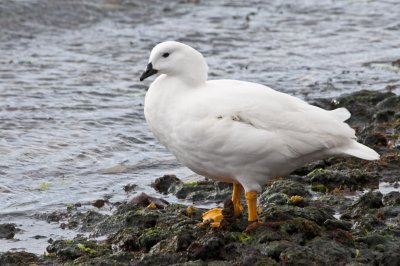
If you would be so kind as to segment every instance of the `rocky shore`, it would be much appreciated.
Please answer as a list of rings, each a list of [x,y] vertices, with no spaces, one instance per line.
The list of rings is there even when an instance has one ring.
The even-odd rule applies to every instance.
[[[373,148],[381,154],[381,160],[372,162],[351,158],[333,158],[313,163],[295,171],[289,176],[273,180],[258,197],[259,209],[261,223],[247,223],[245,212],[242,217],[235,218],[230,198],[231,185],[206,180],[192,183],[184,183],[173,175],[162,176],[151,185],[161,194],[173,194],[179,199],[193,201],[192,206],[173,203],[141,193],[126,202],[111,202],[100,200],[93,204],[100,209],[105,205],[112,207],[112,214],[105,214],[99,211],[82,211],[79,204],[69,205],[66,210],[39,215],[48,222],[57,223],[66,230],[76,230],[77,236],[72,239],[49,241],[49,245],[43,255],[21,252],[0,253],[0,265],[196,265],[393,265],[400,265],[400,157],[400,96],[387,92],[361,91],[335,99],[321,99],[313,103],[328,110],[344,106],[353,114],[348,122],[356,131],[360,141]],[[197,207],[199,203],[216,202],[224,206],[225,217],[220,228],[212,228],[207,224],[200,224],[203,210]],[[14,238],[19,229],[13,224],[0,224],[0,238]],[[135,187],[129,184],[125,190]]]

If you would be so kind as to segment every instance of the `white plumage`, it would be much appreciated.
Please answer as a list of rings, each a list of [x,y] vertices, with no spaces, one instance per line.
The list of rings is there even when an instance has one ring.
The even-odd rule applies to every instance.
[[[367,160],[379,160],[379,155],[371,149],[355,141],[355,131],[343,122],[350,117],[350,113],[344,108],[328,111],[309,104],[299,99],[259,84],[234,80],[207,80],[207,65],[202,55],[191,47],[177,42],[165,42],[158,45],[152,50],[148,67],[141,79],[156,73],[160,75],[151,85],[146,95],[144,112],[147,121],[156,138],[185,165],[198,174],[217,180],[241,184],[246,191],[259,191],[273,177],[286,175],[307,163],[332,156],[352,155]]]

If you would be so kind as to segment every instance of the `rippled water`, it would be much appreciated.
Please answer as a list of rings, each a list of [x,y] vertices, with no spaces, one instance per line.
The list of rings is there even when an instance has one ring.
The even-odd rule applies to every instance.
[[[147,1],[117,0],[89,1],[16,0],[0,2],[0,205],[0,221],[17,222],[28,237],[39,228],[52,233],[50,226],[29,226],[42,222],[29,218],[35,213],[63,209],[69,203],[84,202],[108,196],[114,201],[128,198],[121,187],[129,183],[139,184],[139,189],[154,194],[148,184],[161,174],[174,173],[181,178],[190,177],[191,172],[178,164],[172,156],[154,140],[145,123],[143,115],[143,100],[149,81],[139,84],[138,77],[145,66],[151,48],[160,41],[175,40],[189,44],[201,51],[206,57],[210,67],[210,77],[242,79],[266,84],[276,89],[308,99],[318,97],[329,97],[361,89],[390,89],[400,93],[399,69],[390,64],[400,57],[400,19],[400,1],[294,1],[290,4],[283,1]],[[31,249],[23,243],[0,241],[0,251],[14,247]],[[54,232],[54,237],[64,234]]]

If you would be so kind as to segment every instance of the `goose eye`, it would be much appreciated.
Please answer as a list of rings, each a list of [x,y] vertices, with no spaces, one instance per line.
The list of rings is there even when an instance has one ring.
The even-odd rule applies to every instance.
[[[166,58],[171,54],[167,53],[164,53],[162,56],[165,58]]]

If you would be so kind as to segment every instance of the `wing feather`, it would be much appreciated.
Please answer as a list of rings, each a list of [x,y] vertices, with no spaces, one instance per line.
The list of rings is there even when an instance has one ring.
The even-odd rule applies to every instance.
[[[237,118],[224,121],[232,123],[232,127],[239,123],[263,131],[271,138],[270,141],[279,142],[282,146],[282,151],[289,153],[294,157],[313,153],[341,146],[355,138],[355,132],[350,126],[343,122],[351,115],[346,109],[342,108],[332,111],[328,111],[318,107],[310,105],[298,98],[273,90],[268,87],[258,84],[232,80],[227,87],[228,80],[223,80],[223,86],[219,86],[221,81],[211,81],[208,87],[214,91],[207,95],[214,95],[208,99],[207,103],[210,108],[206,108],[205,114],[210,115],[210,113],[216,117],[230,117]],[[259,134],[254,134],[254,138],[260,136]],[[242,126],[240,130],[246,130]],[[251,134],[247,137],[252,138]],[[223,104],[219,105],[222,100]]]

